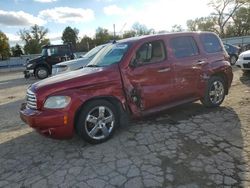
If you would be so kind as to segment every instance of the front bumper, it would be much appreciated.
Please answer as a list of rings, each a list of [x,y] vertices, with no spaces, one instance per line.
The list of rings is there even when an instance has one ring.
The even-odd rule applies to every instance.
[[[63,139],[72,138],[74,133],[73,126],[73,121],[71,121],[69,115],[65,112],[57,110],[40,111],[27,108],[25,103],[21,105],[20,114],[20,118],[31,127],[33,128],[38,132],[43,135],[46,136],[59,139]]]
[[[34,70],[27,70],[27,69],[23,72],[25,77],[25,78],[29,78],[30,76],[34,75]]]
[[[246,60],[238,59],[235,65],[243,70],[250,70],[250,60]]]

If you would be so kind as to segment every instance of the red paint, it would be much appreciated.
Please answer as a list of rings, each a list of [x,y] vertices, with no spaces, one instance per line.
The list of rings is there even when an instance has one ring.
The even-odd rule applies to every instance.
[[[229,88],[231,84],[233,76],[231,66],[225,59],[226,55],[222,52],[209,54],[204,50],[199,37],[199,33],[178,33],[171,34],[148,36],[120,41],[129,43],[130,47],[120,63],[105,67],[100,67],[96,68],[92,67],[49,78],[41,81],[32,85],[30,89],[36,94],[37,102],[37,109],[33,110],[25,107],[21,109],[20,114],[21,118],[28,124],[42,134],[56,138],[68,138],[73,137],[75,120],[76,115],[79,110],[87,101],[99,98],[113,97],[122,104],[123,108],[134,117],[138,117],[152,113],[187,102],[198,100],[203,96],[205,91],[207,80],[211,75],[218,74],[222,74],[226,80]],[[132,60],[137,50],[146,42],[149,42],[159,40],[163,42],[165,48],[166,58],[155,63],[134,67],[130,66]],[[195,56],[180,59],[176,58],[170,44],[171,39],[180,36],[189,36],[195,39],[199,53]],[[43,108],[44,103],[49,96],[71,96],[71,103],[64,109],[50,110]],[[138,96],[139,102],[132,96]]]

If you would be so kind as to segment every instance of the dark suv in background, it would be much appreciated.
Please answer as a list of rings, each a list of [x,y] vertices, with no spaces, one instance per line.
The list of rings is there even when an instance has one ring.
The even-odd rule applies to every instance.
[[[233,65],[235,64],[238,59],[240,52],[240,47],[235,46],[230,44],[224,43],[224,47],[226,50],[230,57],[230,64]]]
[[[74,59],[74,55],[71,49],[71,45],[69,44],[66,44],[62,45],[47,45],[42,47],[42,51],[41,55],[37,58],[29,60],[27,64],[26,65],[26,69],[24,73],[25,78],[29,78],[32,74],[33,75],[39,79],[43,79],[48,77],[52,72],[52,66],[63,61]]]
[[[22,105],[20,115],[23,120],[40,133],[44,135],[56,138],[68,138],[73,136],[74,132],[78,133],[82,138],[91,143],[98,143],[103,142],[110,138],[120,123],[124,123],[127,116],[135,118],[159,112],[166,109],[182,104],[199,100],[207,107],[218,107],[223,101],[226,94],[227,96],[233,78],[232,69],[228,60],[228,55],[225,50],[221,41],[216,34],[207,32],[189,32],[185,33],[177,33],[146,36],[125,39],[105,46],[93,59],[85,68],[60,75],[51,77],[33,84],[27,89],[27,103]]]

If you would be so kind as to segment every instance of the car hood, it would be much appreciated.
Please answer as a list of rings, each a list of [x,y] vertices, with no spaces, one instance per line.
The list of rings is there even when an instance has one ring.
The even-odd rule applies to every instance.
[[[36,63],[42,61],[43,61],[44,57],[43,56],[39,56],[39,57],[34,58],[28,61],[28,64],[27,62],[26,66],[30,64]]]
[[[243,57],[250,56],[250,50],[243,52],[240,54],[240,57]]]
[[[84,57],[82,58],[75,59],[68,61],[62,62],[56,65],[55,66],[55,67],[63,65],[64,66],[65,65],[69,66],[80,63],[88,63],[89,62],[89,58]]]
[[[114,65],[116,66],[104,67],[86,67],[82,69],[50,77],[35,83],[31,86],[31,90],[37,94],[37,95],[41,95],[42,98],[57,92],[72,89],[82,88],[88,86],[102,85],[104,83],[108,83],[112,84],[113,81],[118,81],[120,78],[118,69],[118,65]]]

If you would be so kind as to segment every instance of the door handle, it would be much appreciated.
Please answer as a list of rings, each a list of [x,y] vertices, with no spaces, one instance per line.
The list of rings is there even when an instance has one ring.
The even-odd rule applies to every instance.
[[[203,61],[201,60],[197,62],[196,65],[201,65],[206,64],[206,61]]]
[[[167,68],[163,68],[158,70],[157,72],[162,73],[163,72],[167,72],[171,70],[169,67]]]

